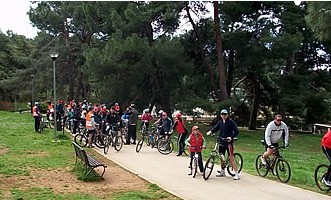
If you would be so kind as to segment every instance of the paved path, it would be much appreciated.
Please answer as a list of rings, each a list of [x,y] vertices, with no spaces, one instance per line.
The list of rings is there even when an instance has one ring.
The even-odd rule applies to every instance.
[[[331,200],[329,196],[323,195],[291,186],[264,178],[247,174],[248,173],[241,173],[241,180],[235,181],[230,176],[218,178],[214,176],[219,166],[215,166],[213,173],[209,179],[205,181],[199,171],[195,179],[187,175],[189,171],[187,167],[189,162],[189,158],[184,156],[178,157],[173,153],[169,155],[161,155],[156,149],[152,149],[144,145],[139,153],[136,153],[134,144],[129,146],[124,146],[120,152],[116,153],[113,149],[109,149],[108,155],[104,155],[102,150],[94,149],[98,152],[124,168],[152,183],[154,183],[165,190],[185,200],[210,200],[220,199],[243,200]],[[110,168],[106,170],[112,170]]]

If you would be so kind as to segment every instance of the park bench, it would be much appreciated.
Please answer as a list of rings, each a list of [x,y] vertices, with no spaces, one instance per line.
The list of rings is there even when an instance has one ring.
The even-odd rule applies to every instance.
[[[107,167],[106,165],[95,159],[86,153],[86,151],[75,143],[76,142],[72,142],[72,146],[73,145],[75,150],[76,160],[75,165],[77,165],[79,161],[80,162],[84,165],[85,165],[86,169],[86,174],[84,175],[87,175],[93,170],[96,168],[101,167],[103,167],[103,171],[101,175],[99,176],[101,177],[103,176]]]

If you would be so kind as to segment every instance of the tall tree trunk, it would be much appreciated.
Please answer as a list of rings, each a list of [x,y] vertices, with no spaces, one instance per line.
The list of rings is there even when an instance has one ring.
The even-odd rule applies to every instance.
[[[228,96],[229,98],[231,94],[231,90],[233,81],[234,74],[233,76],[234,70],[234,50],[231,49],[229,52],[228,70],[227,77],[226,87],[227,89]]]
[[[194,22],[192,18],[190,13],[190,9],[187,2],[185,9],[190,22],[192,26],[197,39],[198,53],[200,54],[202,61],[203,70],[207,72],[208,73],[212,89],[213,90],[215,95],[216,95],[216,100],[219,101],[221,100],[221,96],[217,86],[215,83],[216,83],[215,79],[215,75],[214,71],[209,62],[203,47],[202,38],[201,34],[198,27],[197,26]]]
[[[225,67],[223,61],[223,54],[221,37],[220,26],[220,21],[218,13],[218,1],[214,1],[213,3],[214,9],[214,14],[215,32],[215,36],[217,51],[217,58],[219,81],[220,95],[221,101],[228,99],[228,95],[226,86],[226,82]]]
[[[260,97],[260,88],[259,84],[254,77],[250,77],[249,80],[251,82],[253,91],[253,99],[252,108],[250,114],[248,129],[251,130],[256,130],[257,115],[259,103]]]

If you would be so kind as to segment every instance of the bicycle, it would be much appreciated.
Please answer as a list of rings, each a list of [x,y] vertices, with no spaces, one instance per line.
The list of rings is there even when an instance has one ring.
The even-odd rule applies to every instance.
[[[147,146],[151,146],[151,148],[157,147],[157,142],[159,138],[158,130],[156,126],[151,126],[151,130],[150,131],[146,131],[141,134],[141,136],[136,145],[136,152],[138,153],[141,149],[143,145],[144,142],[144,140]]]
[[[194,179],[197,173],[198,167],[198,165],[199,155],[195,150],[191,165],[191,170],[192,176]],[[200,146],[198,147],[194,147],[194,149],[200,148],[201,149],[205,149],[205,147]]]
[[[204,180],[208,180],[213,170],[215,164],[215,160],[218,155],[222,163],[223,169],[227,169],[228,175],[229,173],[232,177],[235,176],[235,172],[232,165],[230,161],[229,155],[229,153],[225,159],[224,155],[219,152],[219,144],[220,143],[216,142],[213,150],[211,151],[210,156],[207,161],[203,172],[203,176]],[[233,155],[234,157],[235,163],[236,161],[238,173],[240,173],[243,167],[243,158],[241,154],[239,153],[234,153]],[[228,148],[230,153],[231,152],[229,148],[233,148],[232,147],[229,143]],[[226,141],[228,140],[225,138],[221,138],[221,140]],[[238,140],[236,139],[238,138],[233,138],[234,141]]]
[[[160,153],[164,155],[168,155],[169,154],[173,151],[174,147],[173,140],[172,142],[172,137],[171,137],[172,135],[168,133],[165,133],[165,135],[159,135],[157,142],[156,140],[157,146],[157,148]]]
[[[321,164],[317,166],[314,173],[314,179],[317,186],[321,191],[330,191],[331,189],[331,187],[326,185],[323,181],[323,180],[325,177],[329,167],[329,165],[325,164]]]
[[[104,148],[108,141],[108,135],[103,133],[98,129],[100,128],[96,128],[95,130],[96,132],[94,136],[93,138],[92,136],[92,140],[91,144],[95,144],[98,148]],[[86,129],[84,129],[82,133],[79,133],[75,135],[74,140],[76,144],[77,144],[81,147],[86,147],[88,143],[88,130]]]
[[[264,177],[269,173],[267,172],[271,171],[273,175],[277,176],[280,182],[285,183],[287,183],[290,179],[291,175],[291,171],[289,163],[285,159],[284,160],[280,154],[279,149],[285,148],[285,146],[275,147],[272,154],[272,158],[270,158],[270,155],[266,160],[266,164],[264,165],[261,160],[262,156],[263,155],[258,155],[256,159],[256,164],[255,164],[257,172],[260,176]],[[265,147],[265,141],[261,140],[262,145]]]
[[[109,137],[107,142],[106,145],[112,145],[117,152],[121,150],[123,146],[124,141],[123,140],[122,133],[120,129],[120,124],[107,124],[106,132],[107,132]],[[107,151],[108,153],[108,150]]]
[[[40,121],[39,128],[38,132],[41,133],[43,132],[45,125],[45,120],[43,115],[40,115],[39,119]]]

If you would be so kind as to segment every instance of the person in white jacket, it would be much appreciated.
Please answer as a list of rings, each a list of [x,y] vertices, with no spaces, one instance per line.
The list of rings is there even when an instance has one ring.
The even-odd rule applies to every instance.
[[[279,142],[282,138],[286,148],[290,144],[288,143],[289,137],[289,132],[288,127],[282,120],[282,116],[279,114],[277,114],[274,119],[274,120],[270,122],[267,126],[265,131],[265,135],[264,139],[265,139],[266,150],[261,158],[262,160],[262,164],[266,164],[266,158],[270,155],[272,154],[274,148],[279,146],[278,142]]]

